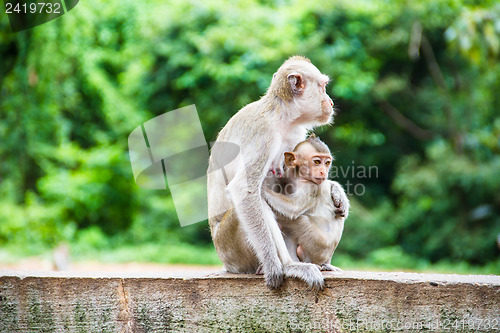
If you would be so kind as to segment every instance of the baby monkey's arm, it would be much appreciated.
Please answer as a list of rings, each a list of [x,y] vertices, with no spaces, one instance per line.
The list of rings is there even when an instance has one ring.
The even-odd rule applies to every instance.
[[[299,193],[295,193],[291,195],[284,195],[280,193],[273,191],[266,187],[263,187],[262,193],[264,198],[273,209],[283,215],[289,219],[295,219],[304,213],[311,208],[313,202],[311,197],[309,196],[300,195]]]

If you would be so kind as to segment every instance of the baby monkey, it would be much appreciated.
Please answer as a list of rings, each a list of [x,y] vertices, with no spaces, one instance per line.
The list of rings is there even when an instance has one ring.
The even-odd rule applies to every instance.
[[[276,217],[284,236],[288,251],[294,260],[304,262],[317,264],[321,270],[336,271],[341,271],[341,269],[330,264],[334,252],[341,238],[345,220],[348,216],[349,206],[349,201],[341,185],[337,182],[326,179],[333,159],[328,146],[313,134],[309,138],[297,145],[292,152],[284,152],[285,170],[282,178],[268,178],[267,186],[263,186],[263,196],[276,213]]]

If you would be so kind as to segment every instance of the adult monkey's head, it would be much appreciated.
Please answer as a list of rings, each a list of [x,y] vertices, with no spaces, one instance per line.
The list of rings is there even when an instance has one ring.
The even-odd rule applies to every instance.
[[[323,74],[313,65],[309,59],[301,56],[294,56],[285,61],[273,76],[271,84],[266,95],[271,96],[277,96],[284,104],[283,117],[296,124],[308,125],[312,127],[331,123],[334,114],[333,107],[334,103],[326,92],[326,86],[329,81],[329,77]]]

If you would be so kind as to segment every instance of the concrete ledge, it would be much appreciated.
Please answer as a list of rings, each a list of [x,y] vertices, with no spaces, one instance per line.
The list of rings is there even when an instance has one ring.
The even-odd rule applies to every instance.
[[[191,274],[128,274],[36,273],[0,271],[0,332],[166,332],[303,332],[408,331],[489,332],[500,330],[500,276],[474,276],[396,273],[347,272],[337,273],[325,273],[326,288],[319,292],[310,291],[298,280],[287,280],[281,290],[271,291],[266,288],[262,276],[220,273],[210,274],[197,273]]]

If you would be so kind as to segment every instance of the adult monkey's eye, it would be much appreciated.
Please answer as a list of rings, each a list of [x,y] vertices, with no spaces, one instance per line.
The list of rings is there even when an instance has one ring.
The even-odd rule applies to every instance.
[[[325,163],[327,166],[331,164],[331,161],[327,160],[329,161],[326,161]]]
[[[313,163],[317,165],[321,164],[321,161],[317,159],[312,161],[314,162]]]

